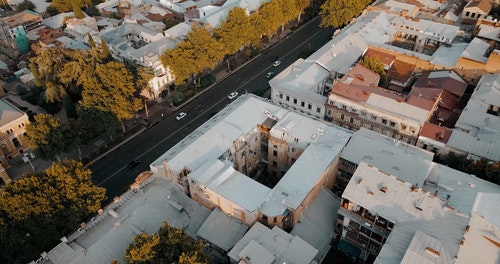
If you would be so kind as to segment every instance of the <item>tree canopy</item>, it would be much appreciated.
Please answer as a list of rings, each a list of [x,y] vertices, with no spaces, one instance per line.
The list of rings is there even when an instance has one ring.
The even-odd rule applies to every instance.
[[[21,12],[25,10],[32,10],[34,11],[36,6],[32,2],[28,0],[24,0],[24,1],[18,4],[17,7],[17,11]]]
[[[329,27],[338,28],[346,25],[350,23],[352,19],[360,15],[364,8],[372,2],[369,0],[326,0],[321,6],[320,15],[322,18],[320,25],[322,27]]]
[[[59,159],[58,156],[59,155],[70,150],[72,146],[73,139],[69,137],[71,128],[63,123],[57,118],[49,114],[39,114],[35,116],[35,122],[29,123],[26,127],[26,132],[25,139],[33,150],[36,155],[45,160],[54,160],[55,158]]]
[[[195,240],[182,232],[182,230],[171,227],[165,222],[156,234],[150,235],[144,233],[134,237],[133,242],[127,247],[124,258],[131,264],[141,263],[145,264],[152,263],[164,263],[207,264],[209,260],[209,256],[203,252],[205,246],[203,242],[199,240]]]
[[[92,0],[52,0],[52,2],[51,6],[55,8],[60,12],[64,12],[73,11],[75,6],[77,6],[80,8],[87,7],[91,5],[92,5]]]
[[[81,163],[74,161],[64,161],[60,163],[55,162],[46,171],[27,174],[22,178],[11,182],[4,186],[0,194],[0,245],[2,249],[0,253],[0,263],[27,263],[48,248],[53,247],[60,237],[78,228],[80,223],[101,208],[101,203],[105,198],[105,189],[94,185],[91,176],[91,171],[83,167]]]
[[[374,57],[364,57],[361,61],[360,63],[372,71],[377,73],[380,77],[379,86],[385,86],[386,84],[387,76],[386,78],[386,73],[384,68],[385,66],[378,58]]]

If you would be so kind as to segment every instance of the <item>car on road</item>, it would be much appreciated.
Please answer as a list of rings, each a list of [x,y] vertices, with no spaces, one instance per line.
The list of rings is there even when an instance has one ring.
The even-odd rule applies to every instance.
[[[265,77],[269,79],[270,78],[274,75],[274,72],[270,71],[272,72],[268,72],[265,76],[267,76]]]
[[[282,62],[278,60],[274,62],[273,65],[275,67],[279,66],[281,63]]]
[[[128,164],[128,168],[131,169],[137,167],[141,162],[141,161],[137,159],[132,161]]]
[[[238,96],[238,92],[232,92],[232,93],[228,95],[228,99],[232,99],[231,100],[237,97]]]
[[[180,113],[176,116],[177,121],[178,120],[180,120],[187,116],[188,115],[184,112],[182,112]]]

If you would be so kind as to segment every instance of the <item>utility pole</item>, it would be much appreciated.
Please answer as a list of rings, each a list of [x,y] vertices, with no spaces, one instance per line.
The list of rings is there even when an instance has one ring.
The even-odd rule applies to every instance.
[[[146,118],[149,118],[149,115],[147,106],[147,102],[145,98],[144,99],[144,104],[146,116]]]

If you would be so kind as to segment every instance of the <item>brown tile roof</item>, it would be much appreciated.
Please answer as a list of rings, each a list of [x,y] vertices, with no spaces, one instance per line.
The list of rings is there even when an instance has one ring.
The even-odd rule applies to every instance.
[[[485,13],[489,13],[493,6],[493,2],[489,0],[473,0],[473,1],[469,3],[466,7],[467,8],[472,7],[476,7],[481,10]]]
[[[369,58],[374,57],[381,61],[381,62],[389,68],[394,62],[396,56],[393,55],[388,53],[377,50],[376,50],[369,48],[366,52],[364,56]]]
[[[402,82],[406,82],[411,76],[414,71],[415,67],[414,65],[398,60],[395,60],[394,63],[389,71],[388,76],[388,80],[394,79],[395,80]]]
[[[451,70],[443,70],[445,71],[424,72],[418,79],[414,85],[414,87],[433,88],[441,88],[450,92],[454,94],[459,97],[463,95],[467,87],[467,83],[457,74]],[[430,77],[432,73],[436,73],[436,76]],[[459,80],[455,79],[459,77]]]
[[[424,109],[429,111],[433,109],[435,104],[435,100],[431,100],[427,98],[412,95],[408,95],[406,103],[415,106],[419,108]]]
[[[445,127],[430,123],[426,122],[420,131],[420,136],[421,136],[441,142],[446,143],[449,139],[451,135],[451,129]]]

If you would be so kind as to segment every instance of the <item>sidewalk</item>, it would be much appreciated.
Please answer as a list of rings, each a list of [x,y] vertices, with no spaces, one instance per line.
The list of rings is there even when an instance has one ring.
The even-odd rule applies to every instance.
[[[262,52],[241,64],[237,68],[232,71],[228,71],[226,63],[221,63],[212,71],[216,79],[214,83],[210,85],[175,108],[170,107],[170,99],[167,97],[149,102],[147,106],[147,113],[145,108],[141,109],[133,119],[125,121],[126,133],[122,136],[118,136],[112,143],[108,136],[104,135],[94,140],[88,144],[80,147],[80,152],[77,147],[71,153],[65,153],[60,155],[61,160],[67,159],[81,161],[85,164],[91,162],[95,162],[134,138],[151,126],[159,122],[165,117],[173,114],[179,109],[210,89],[215,85],[227,78],[233,73],[260,56],[268,49],[293,32],[290,28],[296,25],[292,24],[286,29],[285,34],[275,34],[269,43],[262,43]],[[9,161],[12,166],[6,170],[11,179],[18,179],[22,177],[24,173],[29,173],[35,171],[41,172],[50,167],[53,161],[46,161],[36,157],[28,162],[23,161],[23,153]],[[313,19],[309,19],[307,23]]]

